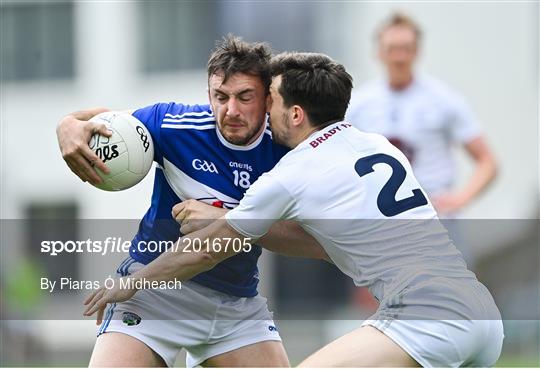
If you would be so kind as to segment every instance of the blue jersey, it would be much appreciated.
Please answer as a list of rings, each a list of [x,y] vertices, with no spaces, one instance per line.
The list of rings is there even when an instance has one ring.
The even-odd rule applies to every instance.
[[[229,143],[219,132],[214,115],[209,105],[186,105],[175,103],[161,103],[138,110],[133,113],[148,129],[153,139],[154,147],[154,159],[157,164],[151,206],[141,221],[130,252],[131,256],[139,262],[147,264],[159,256],[160,250],[152,252],[138,246],[151,241],[176,241],[181,235],[178,225],[171,215],[172,207],[179,202],[189,199],[196,199],[210,204],[227,208],[233,208],[237,205],[247,189],[259,176],[273,168],[288,149],[272,142],[271,133],[268,127],[255,142],[247,146],[240,146]],[[211,270],[196,276],[193,281],[224,293],[244,297],[251,297],[257,295],[258,274],[257,261],[262,249],[254,245],[250,253],[241,253],[224,261]]]

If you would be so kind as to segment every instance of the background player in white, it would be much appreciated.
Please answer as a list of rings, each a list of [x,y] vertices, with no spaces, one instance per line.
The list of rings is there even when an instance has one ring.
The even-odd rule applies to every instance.
[[[209,219],[215,211],[220,215],[222,210],[187,199],[205,198],[208,203],[221,202],[229,208],[238,203],[246,188],[245,184],[235,182],[230,162],[248,168],[252,182],[263,172],[270,170],[285,151],[273,144],[265,123],[266,103],[270,81],[269,59],[270,51],[266,45],[246,43],[229,36],[219,45],[211,56],[208,67],[210,105],[157,104],[133,112],[148,128],[153,137],[157,154],[155,159],[158,164],[151,206],[141,223],[133,244],[141,240],[175,240],[181,235],[171,215],[172,206],[184,200],[174,208],[190,214],[191,218]],[[286,366],[288,362],[278,333],[273,324],[264,298],[257,296],[256,260],[261,251],[253,250],[236,260],[230,259],[210,272],[184,284],[181,291],[147,291],[128,303],[112,305],[106,315],[90,362],[90,366],[155,366],[172,365],[179,350],[183,347],[188,351],[188,365],[229,366]],[[99,158],[89,149],[87,143],[94,132],[107,133],[105,127],[87,121],[102,109],[92,109],[67,116],[58,126],[58,136],[61,149],[68,166],[82,179],[95,182],[99,180],[91,164],[106,170]],[[276,228],[279,238],[275,243],[270,236],[266,241],[278,248],[292,241],[296,247],[284,249],[285,253],[317,257],[325,256],[320,248],[309,248],[316,243],[302,231],[296,239]],[[119,266],[118,273],[123,276],[129,275],[159,255],[132,250],[128,259]],[[212,162],[216,170],[212,172],[202,171],[192,164],[195,160]],[[135,325],[124,325],[122,313],[141,318]],[[302,250],[302,238],[308,240],[308,250]],[[186,221],[182,226],[184,231],[195,223]]]
[[[416,73],[415,68],[422,36],[419,26],[410,18],[397,12],[380,26],[376,35],[378,46],[378,56],[386,71],[386,78],[373,80],[363,85],[354,93],[345,119],[362,131],[380,133],[386,137],[406,154],[420,183],[425,190],[440,215],[452,217],[481,193],[495,178],[497,168],[495,159],[490,149],[473,113],[462,97],[438,80],[424,74]],[[474,170],[466,184],[456,192],[452,187],[456,178],[456,171],[452,150],[454,143],[463,146],[475,163]]]
[[[352,79],[343,66],[320,54],[282,54],[273,61],[272,103],[270,114],[275,139],[293,149],[269,172],[261,177],[247,192],[238,207],[228,212],[224,218],[183,238],[218,240],[228,237],[259,239],[277,219],[294,219],[323,246],[334,263],[358,285],[367,286],[380,302],[378,311],[359,328],[324,347],[300,365],[312,367],[345,366],[492,366],[501,352],[503,335],[499,312],[489,292],[466,267],[461,256],[438,221],[435,211],[420,187],[405,156],[380,135],[363,133],[342,120],[350,97]],[[172,249],[133,275],[135,279],[160,280],[189,278],[235,254],[234,250],[215,250],[208,248],[199,252],[184,252],[180,249]],[[101,289],[91,295],[87,315],[103,309],[107,303],[131,298],[137,290]]]

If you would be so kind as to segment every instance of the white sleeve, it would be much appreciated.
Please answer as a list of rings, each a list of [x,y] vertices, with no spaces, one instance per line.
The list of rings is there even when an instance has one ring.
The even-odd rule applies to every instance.
[[[462,143],[466,143],[481,135],[481,130],[477,121],[469,105],[461,98],[457,97],[454,104],[453,111],[453,115],[450,127],[449,127],[452,139],[455,141]]]
[[[242,235],[257,239],[266,234],[274,222],[283,219],[292,219],[293,215],[292,210],[294,206],[294,199],[281,183],[267,173],[257,179],[247,191],[237,207],[228,212],[225,217],[229,225]]]

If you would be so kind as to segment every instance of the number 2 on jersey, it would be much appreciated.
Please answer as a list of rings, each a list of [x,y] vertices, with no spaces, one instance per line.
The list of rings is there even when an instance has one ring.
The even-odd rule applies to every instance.
[[[375,154],[359,159],[355,164],[355,169],[359,176],[362,177],[367,174],[374,172],[373,165],[383,163],[389,165],[392,169],[392,174],[380,192],[377,198],[377,205],[382,214],[388,217],[394,216],[414,208],[428,204],[426,197],[419,188],[412,190],[413,196],[400,200],[394,199],[399,188],[403,183],[406,177],[406,170],[399,161],[391,156],[384,154]]]

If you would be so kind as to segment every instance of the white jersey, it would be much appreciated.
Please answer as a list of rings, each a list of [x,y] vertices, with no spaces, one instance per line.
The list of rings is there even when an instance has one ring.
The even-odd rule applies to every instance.
[[[321,244],[337,267],[352,278],[357,285],[367,286],[380,303],[375,315],[361,324],[373,326],[388,336],[424,367],[492,366],[499,355],[502,347],[503,331],[500,314],[489,292],[466,267],[461,256],[448,237],[446,230],[442,227],[432,206],[420,187],[405,156],[382,135],[363,133],[348,123],[340,122],[331,125],[315,133],[283,157],[271,171],[261,176],[248,190],[238,206],[226,215],[227,222],[243,235],[256,238],[263,236],[277,219],[291,219],[296,221]]]
[[[420,183],[429,195],[437,195],[450,189],[456,176],[452,150],[452,145],[466,143],[479,136],[481,132],[472,111],[461,97],[436,79],[419,75],[405,90],[393,91],[386,80],[376,80],[367,83],[354,93],[345,119],[362,131],[382,134],[405,153],[412,165],[415,174]]]
[[[315,133],[290,152],[269,172],[260,177],[245,194],[238,207],[230,211],[226,216],[228,223],[243,235],[255,238],[263,236],[275,221],[281,219],[294,219],[322,245],[333,262],[359,286],[368,286],[373,294],[380,300],[401,290],[405,287],[423,281],[430,276],[444,276],[475,279],[474,274],[467,270],[461,255],[451,242],[445,229],[440,225],[435,211],[412,173],[410,165],[404,155],[381,135],[364,133],[347,123],[341,122],[331,125]]]

